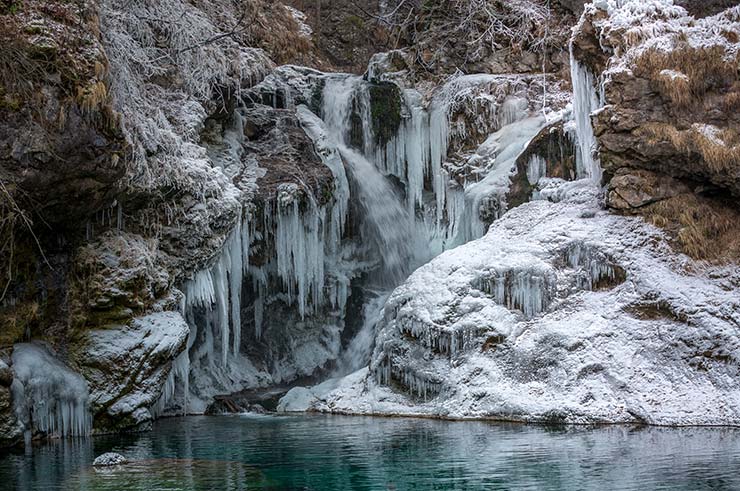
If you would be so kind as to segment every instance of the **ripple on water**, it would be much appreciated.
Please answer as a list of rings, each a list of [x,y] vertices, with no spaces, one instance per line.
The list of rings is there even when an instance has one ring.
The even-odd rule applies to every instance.
[[[703,490],[740,489],[740,430],[728,428],[637,428],[620,426],[592,427],[547,427],[477,422],[449,422],[420,419],[351,417],[316,415],[254,417],[241,415],[161,419],[150,433],[100,437],[77,441],[60,441],[34,446],[32,453],[13,453],[0,456],[0,483],[9,484],[7,489],[40,490],[196,490],[205,489],[347,490],[510,489],[515,490],[606,489],[647,491],[652,489]],[[132,463],[105,471],[91,468],[94,457],[108,451],[121,452]]]

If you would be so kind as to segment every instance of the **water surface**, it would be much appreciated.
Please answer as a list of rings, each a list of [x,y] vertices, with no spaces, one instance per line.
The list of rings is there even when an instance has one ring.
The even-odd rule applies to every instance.
[[[558,428],[482,422],[452,422],[418,419],[349,417],[321,415],[292,416],[221,416],[174,418],[157,421],[152,432],[35,445],[32,450],[0,455],[0,489],[73,490],[159,490],[200,489],[230,490],[253,489],[298,490],[417,490],[475,489],[552,490],[566,489],[665,490],[740,489],[740,430],[728,428],[702,428],[562,427]],[[121,452],[133,462],[115,470],[97,471],[90,466],[95,456],[107,451]]]

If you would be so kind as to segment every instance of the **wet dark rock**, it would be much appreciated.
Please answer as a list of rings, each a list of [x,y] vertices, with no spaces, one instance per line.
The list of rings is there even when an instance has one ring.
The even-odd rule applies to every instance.
[[[537,183],[529,182],[528,173],[528,168],[532,158],[541,158],[545,163],[545,174],[541,177],[552,177],[570,181],[576,179],[576,147],[570,135],[566,132],[563,121],[559,121],[542,129],[538,135],[534,137],[522,154],[516,159],[516,172],[511,180],[511,184],[506,198],[510,209],[530,200]]]

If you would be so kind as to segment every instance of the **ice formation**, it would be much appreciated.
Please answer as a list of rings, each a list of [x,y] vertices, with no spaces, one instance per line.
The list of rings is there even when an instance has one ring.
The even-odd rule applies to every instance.
[[[447,248],[483,236],[489,223],[505,211],[504,197],[516,160],[531,139],[548,121],[544,116],[534,116],[526,95],[530,83],[517,77],[480,75],[457,77],[425,100],[419,92],[386,82],[381,85],[347,74],[330,75],[289,65],[276,70],[255,89],[258,98],[277,107],[294,109],[322,162],[331,170],[335,182],[331,201],[320,205],[301,183],[280,184],[275,202],[266,202],[259,227],[250,217],[251,209],[242,209],[242,219],[224,244],[221,254],[184,286],[184,311],[191,327],[188,351],[172,372],[175,390],[169,380],[162,401],[175,401],[182,394],[182,407],[202,408],[208,393],[236,391],[268,375],[275,382],[301,372],[336,352],[332,324],[342,327],[352,279],[365,272],[379,286],[390,289],[402,281],[413,269]],[[243,282],[251,282],[255,338],[267,342],[262,336],[265,309],[278,300],[296,308],[302,324],[318,322],[316,339],[325,343],[308,348],[292,347],[294,353],[272,361],[271,374],[265,374],[240,353]],[[475,168],[475,176],[454,177],[446,159],[451,139],[461,140],[481,131],[494,133],[465,164]],[[241,161],[239,117],[234,131],[227,131],[227,148],[211,158],[229,175],[233,163]],[[401,112],[396,134],[375,135],[372,110],[383,104]],[[400,372],[393,375],[419,388],[419,396],[436,392],[434,381],[418,373]],[[259,240],[270,254],[260,267],[247,264],[251,240]],[[439,337],[439,349],[455,352],[470,336],[454,334]],[[319,116],[300,101],[314,101],[316,87],[322,87],[322,104]],[[356,237],[345,241],[346,227],[350,220]],[[529,314],[529,304],[509,299]],[[334,319],[324,322],[328,307]],[[367,337],[368,327],[355,338]],[[198,397],[190,398],[193,386]]]
[[[530,267],[521,271],[514,270],[492,271],[483,278],[479,279],[478,287],[493,297],[496,303],[507,306],[507,308],[520,310],[527,318],[531,318],[540,313],[544,312],[552,299],[555,281],[553,272],[545,265],[538,267]]]
[[[87,384],[81,376],[63,364],[42,345],[23,343],[14,345],[12,357],[12,365],[15,375],[12,387],[15,410],[17,417],[24,425],[27,432],[38,431],[55,437],[85,436],[90,434],[92,427],[92,419],[89,406],[89,397]]]
[[[726,278],[739,279],[733,268],[705,266],[688,276],[685,272],[687,259],[674,253],[659,230],[639,219],[595,212],[597,194],[592,186],[587,199],[582,194],[560,202],[534,201],[515,208],[495,222],[485,237],[448,251],[419,269],[389,297],[384,320],[380,323],[370,370],[363,370],[325,386],[286,396],[283,410],[316,410],[371,414],[396,414],[462,418],[492,418],[523,421],[600,422],[639,422],[657,424],[737,424],[740,411],[740,391],[736,382],[737,363],[724,357],[740,348],[735,332],[736,315],[727,313],[740,307],[732,289],[726,289]],[[553,281],[549,306],[533,320],[509,309],[508,304],[478,288],[481,271],[528,271]],[[611,275],[594,261],[624,270],[621,280],[599,289],[573,288],[579,274]],[[448,333],[471,328],[479,328],[453,355],[439,348],[439,341]],[[528,295],[539,305],[538,292],[530,288]],[[417,326],[408,326],[412,314]]]
[[[599,161],[594,155],[596,151],[596,139],[591,121],[591,114],[601,106],[596,90],[594,77],[587,67],[583,66],[575,57],[571,45],[570,63],[573,88],[573,112],[576,126],[577,142],[576,169],[579,177],[587,177],[599,184],[601,180],[602,173]]]

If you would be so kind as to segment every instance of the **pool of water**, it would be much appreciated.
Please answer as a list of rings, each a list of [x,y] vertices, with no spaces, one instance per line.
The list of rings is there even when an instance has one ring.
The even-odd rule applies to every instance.
[[[582,489],[669,490],[740,489],[740,430],[728,428],[563,427],[555,428],[482,422],[452,422],[418,419],[351,417],[320,415],[292,416],[221,416],[174,418],[157,421],[152,432],[40,444],[12,453],[0,454],[0,488],[31,490],[178,490],[182,489],[369,490],[523,489],[539,490]],[[132,461],[127,466],[101,471],[90,467],[95,456],[108,451],[120,452]]]

